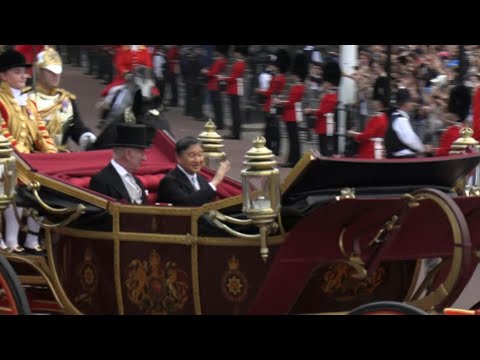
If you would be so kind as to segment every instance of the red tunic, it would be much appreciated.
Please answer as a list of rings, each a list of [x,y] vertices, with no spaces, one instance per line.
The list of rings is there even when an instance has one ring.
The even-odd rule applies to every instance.
[[[233,66],[229,77],[224,78],[227,82],[227,94],[232,95],[238,95],[238,88],[237,79],[242,78],[245,70],[246,65],[244,60],[243,59],[241,60],[237,60]]]
[[[172,74],[178,74],[179,72],[179,55],[178,46],[174,46],[170,48],[169,48],[166,55],[168,63],[169,71]]]
[[[227,63],[227,59],[223,57],[218,57],[220,58],[216,58],[209,71],[207,77],[208,75],[208,82],[207,87],[209,91],[216,91],[219,89],[218,86],[218,80],[217,75],[223,73],[226,67]]]
[[[125,45],[118,49],[114,59],[114,63],[116,71],[116,76],[112,82],[106,86],[106,87],[102,92],[101,96],[106,96],[112,87],[118,86],[126,83],[124,76],[129,72],[131,72],[135,66],[143,65],[152,68],[152,57],[148,50],[144,45],[140,45],[137,51],[132,51],[129,46]]]
[[[295,104],[301,101],[303,97],[305,88],[303,83],[297,83],[299,84],[292,85],[289,92],[288,101],[284,105],[283,120],[286,122],[297,122],[296,117]]]
[[[439,143],[439,147],[436,152],[436,156],[448,156],[451,149],[451,146],[455,140],[457,140],[460,136],[460,131],[463,127],[464,126],[460,124],[458,125],[453,125],[448,128],[442,135]]]
[[[359,147],[357,157],[362,158],[375,158],[374,153],[374,142],[369,139],[376,138],[384,138],[386,131],[388,127],[388,121],[386,113],[381,112],[373,115],[368,122],[363,132],[355,136],[355,140],[359,143]]]
[[[269,114],[273,95],[279,95],[284,90],[286,82],[285,78],[285,74],[280,73],[276,75],[275,75],[271,81],[268,90],[259,92],[265,96],[266,100],[264,104],[264,111]]]
[[[325,135],[326,133],[326,114],[330,113],[334,113],[337,105],[338,99],[336,92],[331,92],[324,95],[322,99],[316,112],[317,120],[315,129],[315,133]]]

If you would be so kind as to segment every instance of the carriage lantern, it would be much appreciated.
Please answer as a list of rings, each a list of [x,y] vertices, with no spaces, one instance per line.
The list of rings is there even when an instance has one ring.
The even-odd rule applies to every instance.
[[[478,152],[480,151],[480,146],[478,141],[473,138],[473,130],[469,127],[465,127],[460,130],[460,137],[452,143],[449,153],[451,155],[460,154],[465,153],[469,151]],[[477,165],[475,172],[473,176],[469,176],[461,182],[461,187],[464,187],[463,192],[468,196],[480,194],[480,165]]]
[[[15,196],[16,176],[16,160],[13,154],[13,150],[10,143],[4,136],[0,135],[0,211],[3,211],[13,200]]]
[[[253,142],[254,146],[246,152],[244,164],[246,167],[241,171],[243,195],[243,206],[242,210],[253,223],[260,228],[261,233],[267,230],[279,213],[281,207],[280,202],[279,169],[275,167],[277,163],[274,158],[272,151],[265,147],[266,141],[264,137],[257,137]],[[266,232],[261,238],[262,243],[260,252],[264,261],[268,256],[268,249],[266,245]]]
[[[201,143],[204,151],[205,161],[206,166],[212,169],[217,169],[220,163],[226,159],[226,155],[224,151],[223,138],[216,131],[216,126],[210,118],[203,127],[204,131],[198,135],[198,139]]]

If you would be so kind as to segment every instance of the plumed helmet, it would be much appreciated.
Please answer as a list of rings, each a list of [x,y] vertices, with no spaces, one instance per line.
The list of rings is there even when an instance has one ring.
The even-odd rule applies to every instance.
[[[339,65],[338,62],[329,60],[325,63],[323,71],[324,75],[323,74],[324,81],[331,83],[334,86],[338,86],[340,82],[341,76],[341,70]]]
[[[229,55],[228,54],[229,49],[229,45],[216,45],[214,50],[220,53],[225,56]]]
[[[37,56],[36,61],[36,66],[40,69],[46,69],[58,75],[62,73],[62,61],[60,56],[56,50],[50,47],[46,47],[44,51],[40,52]]]
[[[293,63],[292,70],[292,74],[297,75],[303,82],[306,78],[308,73],[308,60],[305,54],[301,53],[297,53],[294,58]]]
[[[276,53],[276,59],[274,65],[278,67],[280,72],[282,73],[286,73],[289,67],[290,63],[290,57],[287,51],[283,49],[279,49]]]
[[[33,65],[27,64],[24,55],[15,50],[11,49],[3,52],[0,56],[0,73],[16,67],[22,67],[29,68]]]
[[[244,57],[248,56],[248,45],[235,45],[234,50],[234,51],[239,53],[243,55]]]
[[[448,103],[448,111],[458,115],[460,119],[458,121],[463,122],[468,116],[471,103],[471,96],[469,88],[462,84],[456,86],[451,90]]]

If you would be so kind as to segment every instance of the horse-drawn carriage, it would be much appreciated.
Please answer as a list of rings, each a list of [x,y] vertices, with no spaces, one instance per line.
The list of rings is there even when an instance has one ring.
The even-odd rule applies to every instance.
[[[179,207],[155,203],[157,187],[162,177],[175,166],[174,141],[159,130],[137,175],[149,191],[149,203],[145,205],[126,204],[88,190],[89,179],[110,160],[111,149],[76,153],[15,155],[19,182],[17,201],[43,224],[42,236],[47,250],[46,256],[33,256],[4,253],[23,286],[32,312],[75,314],[276,314],[342,312],[373,301],[404,301],[427,310],[444,308],[453,304],[469,280],[477,264],[477,252],[480,246],[480,224],[476,221],[480,208],[480,198],[458,194],[453,188],[480,163],[480,154],[465,154],[442,158],[427,158],[407,160],[362,160],[325,158],[313,153],[305,155],[280,186],[279,199],[275,199],[274,178],[279,174],[273,169],[255,188],[244,189],[250,180],[248,172],[242,174],[244,185],[229,178],[218,188],[218,200],[199,207]],[[0,311],[19,312],[25,302],[10,269],[0,274]],[[270,153],[258,139],[255,147],[249,151],[250,164],[273,164]],[[265,197],[251,195],[261,193],[264,184],[269,183]],[[261,178],[268,172],[261,170],[249,173]],[[202,173],[210,179],[214,173],[206,168]],[[282,206],[278,213],[274,204],[280,200]]]

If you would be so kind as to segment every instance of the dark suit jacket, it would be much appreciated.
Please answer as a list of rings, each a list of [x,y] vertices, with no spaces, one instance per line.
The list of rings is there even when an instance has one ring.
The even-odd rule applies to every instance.
[[[171,203],[176,206],[200,206],[215,199],[216,193],[203,176],[197,174],[197,179],[200,186],[200,190],[196,191],[187,176],[177,167],[168,173],[159,184],[157,199],[157,202]]]
[[[120,176],[116,170],[110,162],[105,168],[91,178],[89,186],[90,189],[95,191],[109,196],[118,200],[124,200],[129,203],[133,202],[132,201],[126,188]],[[134,177],[136,182],[142,190],[142,204],[146,203],[146,198],[145,189],[143,185],[138,178]]]

